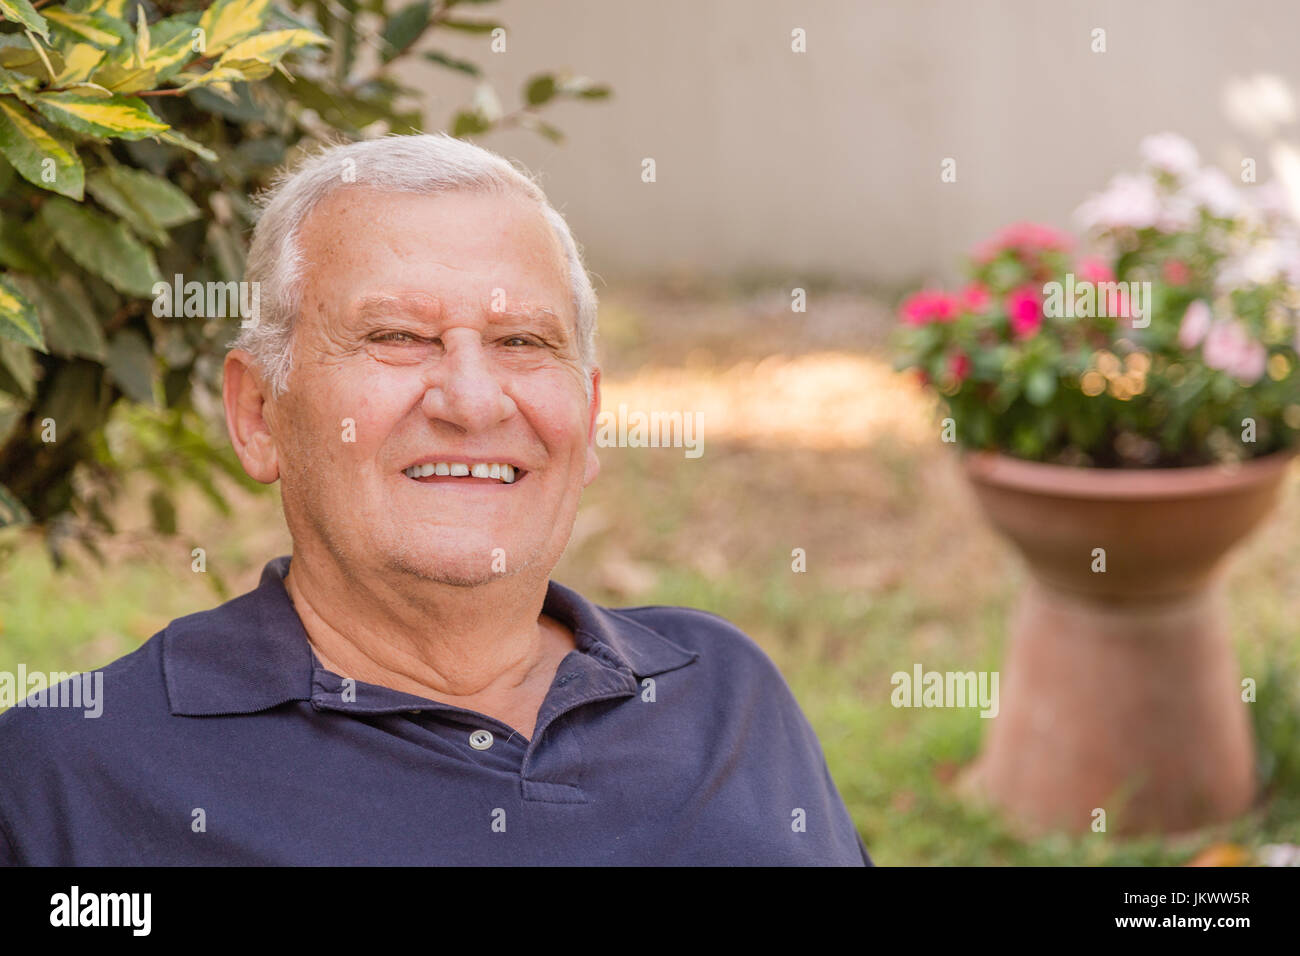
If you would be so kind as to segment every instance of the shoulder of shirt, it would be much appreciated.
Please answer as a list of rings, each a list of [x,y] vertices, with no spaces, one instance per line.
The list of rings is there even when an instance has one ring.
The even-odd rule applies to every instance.
[[[68,732],[99,721],[94,718],[88,719],[80,708],[60,707],[21,707],[13,704],[0,717],[0,753],[5,744],[39,741],[44,745],[70,739]],[[84,674],[102,674],[105,686],[112,680],[114,688],[112,697],[130,699],[132,684],[139,688],[142,680],[162,689],[160,649],[166,627],[135,649],[98,668],[85,671],[59,671],[71,675],[68,680],[78,679]],[[47,692],[59,688],[66,680],[47,688]]]
[[[162,661],[164,641],[194,642],[229,633],[243,617],[254,610],[254,591],[233,597],[218,606],[189,613],[174,619],[135,649],[98,668],[84,672],[67,672],[75,674],[101,672],[106,683],[111,679],[115,684],[113,697],[131,699],[130,686],[134,684],[136,690],[143,690],[140,680],[165,691]],[[63,714],[69,719],[83,720],[81,710],[66,708],[31,708],[11,706],[0,717],[0,740],[13,733],[54,731],[61,722],[56,715]]]

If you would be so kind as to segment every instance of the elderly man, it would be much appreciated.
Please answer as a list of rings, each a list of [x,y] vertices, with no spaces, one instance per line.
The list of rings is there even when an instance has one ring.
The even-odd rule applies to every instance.
[[[597,301],[570,230],[533,181],[498,155],[445,135],[421,135],[350,144],[318,152],[272,190],[252,240],[248,279],[260,283],[263,312],[226,358],[224,400],[229,433],[244,468],[259,482],[279,481],[293,554],[269,562],[256,589],[213,610],[185,616],[103,671],[103,714],[96,720],[67,709],[13,708],[0,721],[0,861],[39,864],[862,864],[871,862],[829,774],[818,741],[776,668],[751,639],[713,614],[673,607],[605,608],[548,579],[570,536],[583,488],[595,478],[600,373],[593,363]]]

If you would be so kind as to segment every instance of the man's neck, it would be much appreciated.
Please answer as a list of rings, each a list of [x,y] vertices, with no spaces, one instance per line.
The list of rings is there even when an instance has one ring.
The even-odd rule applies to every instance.
[[[563,655],[576,646],[568,628],[541,615],[548,582],[517,575],[477,587],[460,587],[387,575],[345,572],[331,561],[308,562],[295,553],[284,584],[320,661],[341,676],[488,713],[490,707],[511,712],[521,721],[539,705]]]

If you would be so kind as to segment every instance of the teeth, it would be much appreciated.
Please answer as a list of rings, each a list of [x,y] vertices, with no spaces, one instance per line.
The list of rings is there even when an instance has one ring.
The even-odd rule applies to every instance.
[[[517,472],[512,465],[500,463],[479,463],[472,466],[465,463],[438,462],[412,466],[404,470],[404,474],[414,479],[436,475],[462,477],[468,476],[497,479],[504,483],[512,483],[516,480]]]

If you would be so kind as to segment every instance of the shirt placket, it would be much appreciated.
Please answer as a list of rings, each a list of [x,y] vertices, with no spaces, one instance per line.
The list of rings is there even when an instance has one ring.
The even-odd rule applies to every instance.
[[[581,787],[582,754],[575,734],[563,732],[564,717],[574,710],[599,701],[635,696],[638,686],[632,671],[603,646],[584,635],[578,639],[585,649],[571,651],[562,661],[540,709],[532,738],[525,744],[518,732],[500,720],[470,709],[433,701],[380,686],[359,682],[351,683],[318,665],[313,668],[311,704],[315,709],[334,711],[355,716],[412,715],[425,714],[464,730],[460,745],[471,751],[496,751],[496,757],[504,747],[515,751],[510,762],[519,776],[523,800],[553,803],[586,803]]]
[[[626,666],[575,650],[562,661],[550,690],[539,711],[538,720],[524,758],[521,774],[521,796],[526,801],[557,803],[586,803],[588,798],[581,788],[583,760],[578,737],[567,724],[571,713],[596,702],[636,696],[638,686],[634,675]]]

